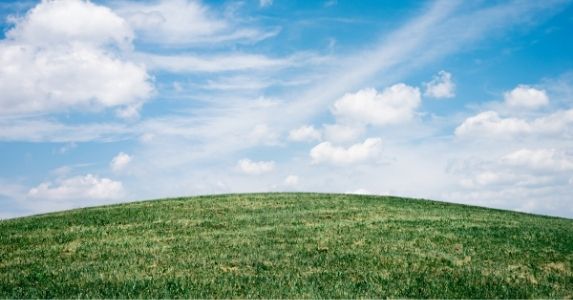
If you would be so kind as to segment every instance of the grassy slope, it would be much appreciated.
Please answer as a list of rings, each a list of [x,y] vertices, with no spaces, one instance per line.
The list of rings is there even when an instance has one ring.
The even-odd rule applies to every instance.
[[[480,298],[573,297],[573,220],[545,217],[443,203],[386,197],[316,194],[250,194],[186,198],[84,209],[0,222],[0,298],[73,297],[170,297],[280,297],[476,297]]]

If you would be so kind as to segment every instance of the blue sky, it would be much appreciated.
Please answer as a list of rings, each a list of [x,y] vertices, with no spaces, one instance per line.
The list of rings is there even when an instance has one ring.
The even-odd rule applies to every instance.
[[[1,3],[0,88],[0,219],[80,207],[175,196],[239,192],[280,191],[312,191],[409,196],[573,218],[573,4],[569,1],[269,1],[74,1],[22,1]]]

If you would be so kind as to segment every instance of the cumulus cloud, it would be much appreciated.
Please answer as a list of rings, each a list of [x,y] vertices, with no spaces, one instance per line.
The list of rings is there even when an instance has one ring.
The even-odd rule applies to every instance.
[[[113,171],[118,172],[124,169],[131,162],[132,158],[131,156],[123,152],[121,152],[115,156],[110,163],[110,166]]]
[[[451,98],[455,96],[455,85],[452,79],[452,75],[445,71],[441,71],[429,82],[424,84],[426,89],[424,95],[429,97],[436,98]]]
[[[520,167],[526,167],[533,170],[546,171],[560,171],[573,170],[573,158],[567,155],[563,152],[552,148],[546,149],[530,149],[524,148],[506,155],[502,158],[502,162],[508,165]]]
[[[537,89],[526,85],[519,85],[512,90],[504,93],[504,104],[499,111],[490,110],[482,112],[463,121],[455,130],[456,136],[483,137],[512,137],[528,135],[558,136],[567,137],[571,136],[573,120],[573,109],[558,110],[551,112],[538,111],[529,113],[525,115],[519,113],[518,109],[532,110],[549,105],[549,98],[545,90],[541,89]]]
[[[130,46],[133,34],[128,24],[107,7],[99,6],[87,1],[71,0],[69,1],[43,1],[28,12],[28,14],[21,18],[12,19],[16,26],[5,33],[8,39],[17,41],[30,45],[51,47],[57,45],[73,42],[97,46],[113,44],[126,47]]]
[[[529,123],[524,120],[516,118],[501,118],[497,112],[493,111],[487,111],[478,114],[478,115],[468,118],[459,126],[455,129],[455,133],[457,136],[480,135],[484,136],[493,135],[507,135],[527,133],[527,132],[531,131],[531,127]]]
[[[533,109],[545,106],[549,103],[549,98],[547,95],[545,90],[541,90],[530,87],[526,85],[519,85],[511,91],[504,93],[505,102],[509,107],[518,108]]]
[[[124,194],[124,189],[121,182],[112,180],[107,178],[101,178],[95,175],[89,174],[83,176],[79,176],[58,180],[55,182],[45,182],[29,190],[27,194],[27,197],[50,200],[72,200],[95,199],[101,200],[110,199],[116,199],[121,198]]]
[[[317,164],[320,163],[328,163],[336,165],[343,165],[359,163],[375,158],[380,154],[382,146],[382,142],[380,138],[368,138],[362,143],[358,143],[346,148],[345,147],[335,146],[329,142],[323,142],[311,149],[310,154],[313,163]]]
[[[301,142],[302,141],[311,141],[320,140],[321,138],[321,133],[311,125],[305,125],[295,129],[294,129],[289,132],[289,137],[288,135],[289,140]]]
[[[253,175],[257,175],[270,172],[274,170],[275,166],[275,161],[252,161],[249,159],[242,159],[238,161],[237,166],[240,171],[246,174]]]
[[[13,114],[62,111],[72,107],[91,110],[118,106],[120,115],[126,109],[137,108],[151,95],[153,88],[144,67],[122,59],[117,49],[129,48],[133,35],[126,23],[109,9],[87,2],[76,0],[69,1],[43,1],[31,10],[23,17],[15,20],[14,27],[7,32],[6,38],[0,42],[0,104],[2,108],[0,114]],[[132,116],[137,113],[133,111],[127,115]]]
[[[376,89],[364,89],[354,93],[345,94],[342,98],[335,102],[332,108],[332,112],[336,117],[346,121],[379,125],[395,124],[405,122],[412,119],[415,110],[421,102],[419,89],[400,83],[384,89],[380,94]]]
[[[521,118],[501,117],[496,111],[487,111],[468,118],[460,125],[455,130],[455,135],[461,137],[511,137],[529,134],[536,134],[555,135],[570,136],[572,130],[571,126],[573,123],[573,109],[556,112],[530,120]]]

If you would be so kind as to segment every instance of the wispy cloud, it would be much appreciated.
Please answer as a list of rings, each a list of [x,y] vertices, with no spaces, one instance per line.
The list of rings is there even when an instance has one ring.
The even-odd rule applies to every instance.
[[[275,36],[280,30],[276,28],[266,29],[240,24],[233,18],[213,11],[199,1],[177,0],[163,0],[145,3],[137,2],[120,2],[115,4],[115,9],[135,30],[142,42],[171,47],[176,47],[206,44],[214,45],[218,43],[231,42],[257,42]]]
[[[71,124],[65,124],[61,122],[46,119],[30,118],[6,117],[0,119],[0,141],[51,142],[63,143],[74,142],[103,141],[113,141],[122,140],[132,136],[133,130],[124,124],[120,123]]]
[[[284,68],[289,68],[320,64],[326,62],[330,58],[309,54],[299,54],[284,58],[273,58],[263,55],[258,54],[230,53],[227,52],[222,54],[206,56],[206,55],[181,54],[173,55],[162,55],[141,53],[136,55],[137,60],[145,63],[150,69],[178,73],[186,73],[205,72],[209,73],[216,72],[257,70],[264,70],[269,71]]]

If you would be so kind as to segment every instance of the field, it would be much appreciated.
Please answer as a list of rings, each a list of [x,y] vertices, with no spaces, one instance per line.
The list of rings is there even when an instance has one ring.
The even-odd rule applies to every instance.
[[[0,221],[0,298],[314,298],[401,297],[428,298],[573,298],[573,220],[540,216],[430,201],[390,197],[301,193],[277,193],[210,196],[170,199],[82,209],[10,220]]]

